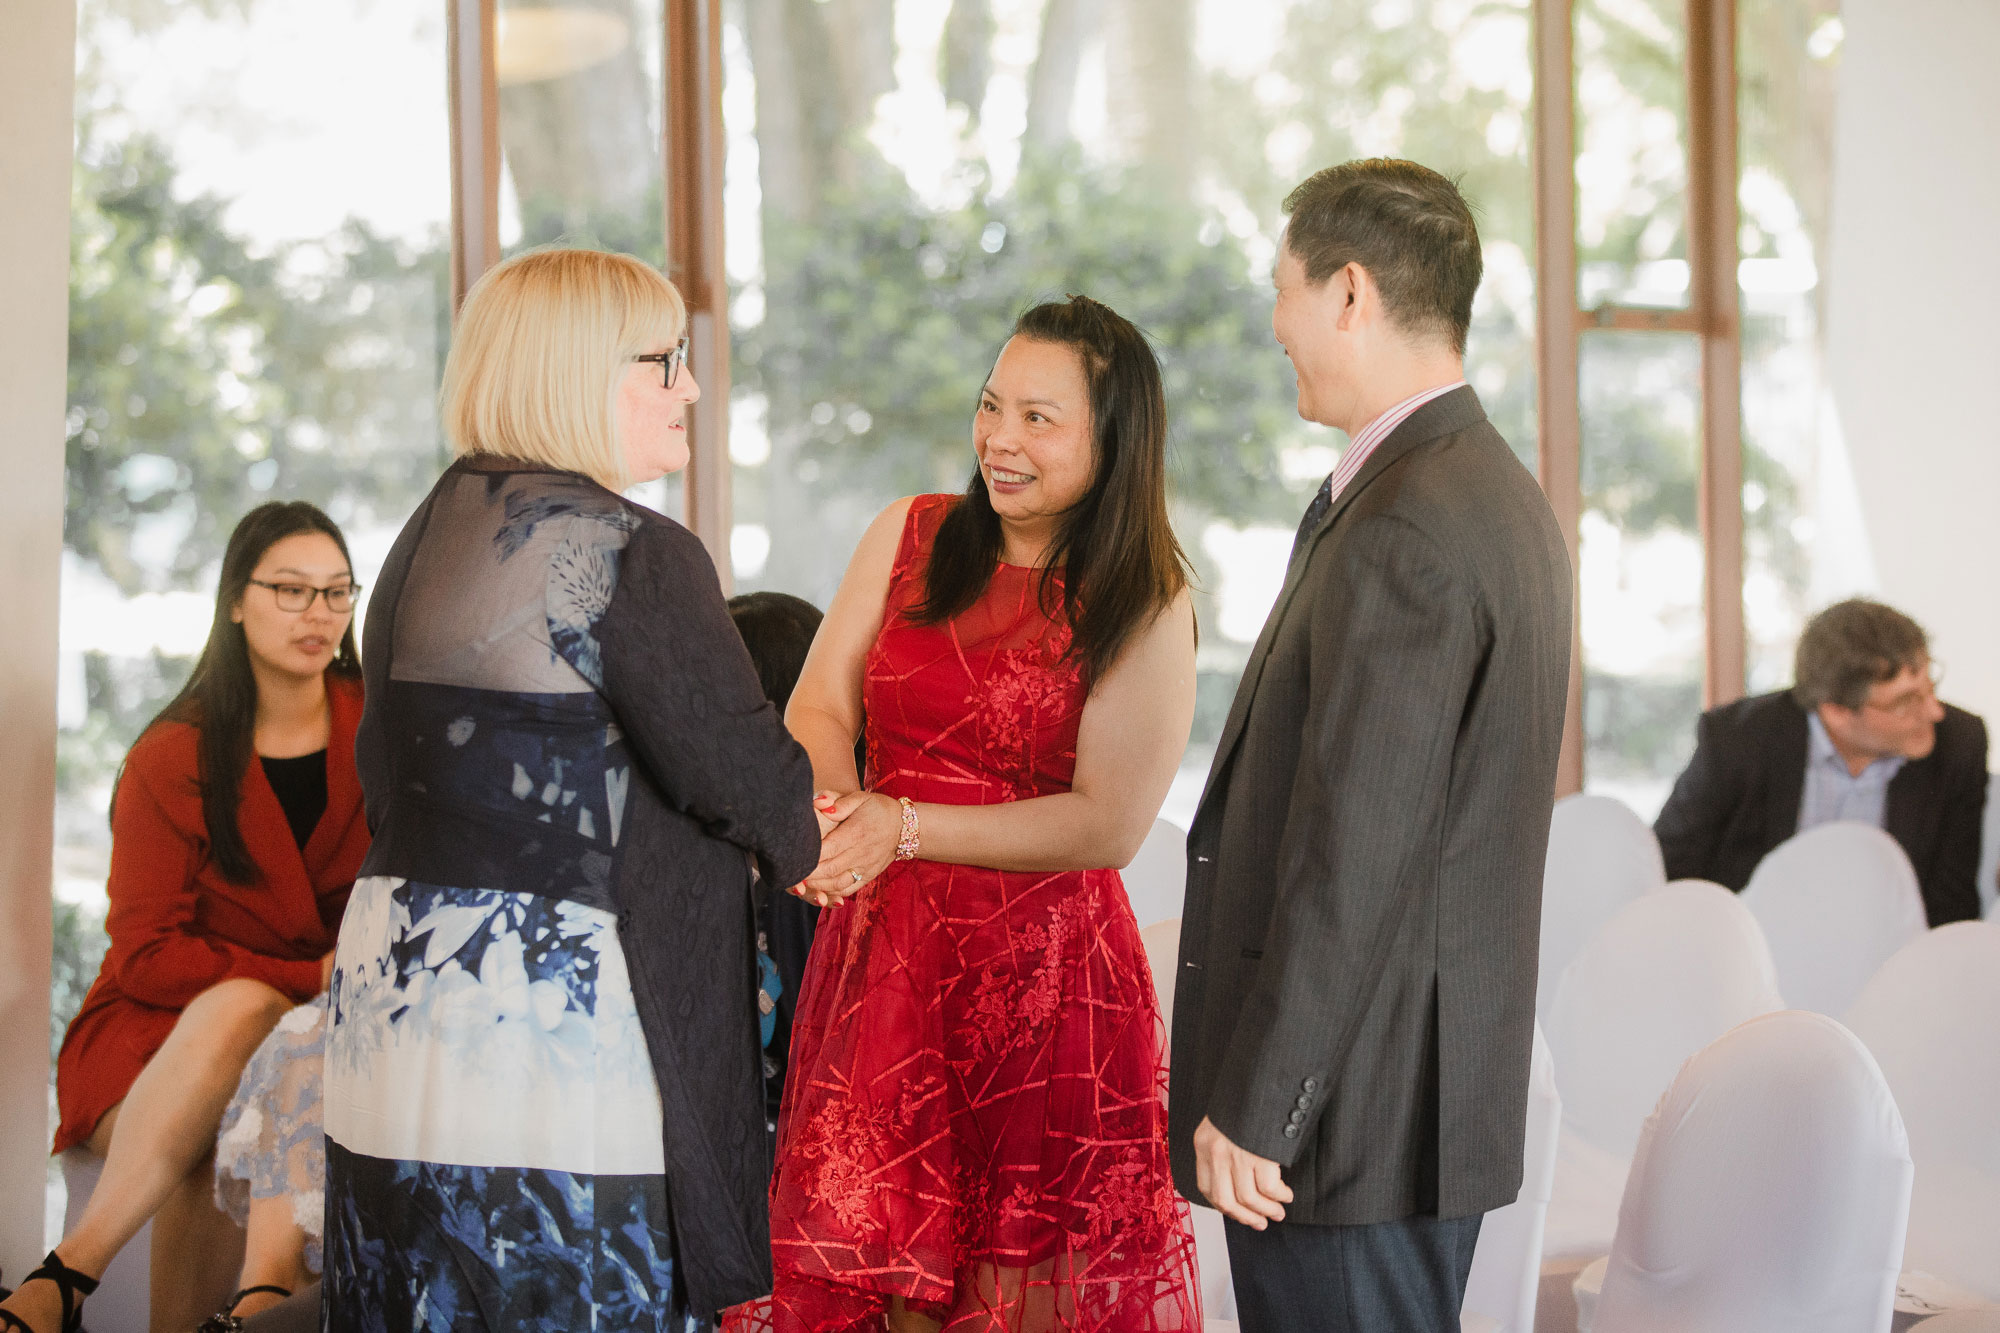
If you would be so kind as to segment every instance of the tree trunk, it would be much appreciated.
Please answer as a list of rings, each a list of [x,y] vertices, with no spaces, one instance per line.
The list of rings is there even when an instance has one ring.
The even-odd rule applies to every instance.
[[[658,98],[640,60],[640,44],[662,40],[656,22],[642,22],[635,0],[579,0],[563,8],[613,17],[626,25],[629,38],[613,55],[575,72],[499,88],[501,145],[529,233],[524,238],[531,243],[569,232],[595,232],[593,217],[633,218],[653,208],[660,167]],[[621,232],[602,240],[623,241]]]
[[[1112,130],[1127,159],[1151,176],[1157,187],[1182,200],[1191,194],[1195,153],[1195,70],[1193,50],[1193,0],[1112,0],[1107,36],[1107,72]]]
[[[777,319],[805,302],[793,266],[801,231],[816,224],[831,191],[858,181],[869,151],[865,137],[876,99],[894,85],[893,0],[743,0],[743,26],[755,79],[766,309]],[[801,592],[814,591],[823,579],[830,541],[813,486],[798,475],[812,453],[811,405],[801,390],[802,369],[787,355],[771,355],[762,367],[769,443],[764,521],[773,538],[761,585]]]
[[[1101,18],[1101,0],[1046,0],[1037,57],[1030,79],[1024,146],[1045,151],[1056,149],[1068,141],[1083,53],[1091,38],[1097,34]]]
[[[991,69],[991,48],[995,27],[989,0],[955,0],[945,24],[940,59],[940,80],[947,103],[967,108],[970,125],[978,124]]]

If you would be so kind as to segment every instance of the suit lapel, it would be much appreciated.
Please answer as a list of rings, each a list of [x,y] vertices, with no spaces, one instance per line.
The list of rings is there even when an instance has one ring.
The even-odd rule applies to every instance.
[[[1301,541],[1289,564],[1285,581],[1248,660],[1221,736],[1195,817],[1199,820],[1241,736],[1255,691],[1278,631],[1310,563],[1315,548],[1362,492],[1417,446],[1486,419],[1474,391],[1469,386],[1448,393],[1418,409],[1379,444],[1362,469],[1336,497],[1318,525]]]

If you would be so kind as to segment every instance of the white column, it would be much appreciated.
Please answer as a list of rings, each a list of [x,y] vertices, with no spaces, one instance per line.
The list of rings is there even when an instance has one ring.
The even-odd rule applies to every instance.
[[[2000,155],[1992,149],[1991,128],[2000,124],[2000,7],[1991,0],[1845,0],[1835,136],[1835,191],[1828,282],[1830,376],[1881,597],[1924,623],[1949,671],[1944,695],[2000,726],[2000,483],[2000,411],[1993,392],[2000,349],[2000,268],[1995,259],[1995,220],[2000,218]]]
[[[59,578],[64,500],[64,431],[75,42],[75,0],[18,0],[9,6],[0,51],[0,237],[0,482],[0,771],[0,1265],[15,1282],[41,1258],[48,1135],[46,1099],[51,927],[50,900],[54,806]]]

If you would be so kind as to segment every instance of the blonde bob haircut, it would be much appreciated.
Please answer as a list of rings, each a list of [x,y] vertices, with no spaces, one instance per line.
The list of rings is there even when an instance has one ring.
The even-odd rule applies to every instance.
[[[492,268],[473,285],[461,310],[442,376],[441,423],[456,456],[494,455],[580,473],[617,492],[630,484],[614,410],[619,386],[633,356],[671,349],[686,329],[685,304],[673,284],[655,268],[630,255],[572,248],[546,248],[518,255]]]

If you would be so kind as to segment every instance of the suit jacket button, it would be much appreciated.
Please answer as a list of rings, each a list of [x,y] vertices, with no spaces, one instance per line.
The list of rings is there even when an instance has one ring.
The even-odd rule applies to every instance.
[[[1299,1126],[1295,1124],[1290,1124],[1284,1127],[1283,1133],[1286,1138],[1291,1139],[1295,1139],[1299,1137],[1300,1131]]]
[[[1305,1118],[1305,1112],[1302,1110],[1295,1110],[1290,1113],[1289,1120],[1292,1125],[1301,1125]]]
[[[1303,1094],[1296,1099],[1295,1105],[1301,1112],[1310,1107],[1312,1098],[1309,1094]]]
[[[1319,1088],[1319,1081],[1315,1078],[1309,1077],[1303,1081],[1302,1086],[1305,1092],[1309,1094],[1316,1093]]]

